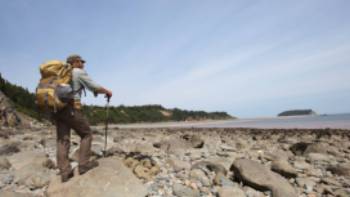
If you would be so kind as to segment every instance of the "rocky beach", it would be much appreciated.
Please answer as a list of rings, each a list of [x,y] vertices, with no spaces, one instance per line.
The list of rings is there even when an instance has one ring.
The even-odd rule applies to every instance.
[[[77,173],[77,161],[80,139],[72,131],[70,154],[71,164],[75,169],[75,176],[66,183],[61,183],[56,166],[56,141],[55,130],[53,126],[36,123],[20,127],[1,127],[0,134],[0,196],[8,197],[17,196],[119,196],[124,197],[133,196],[146,197],[167,196],[190,197],[208,196],[228,197],[232,196],[243,197],[319,197],[323,196],[332,197],[345,197],[350,196],[350,131],[334,129],[265,129],[231,128],[125,128],[113,127],[109,129],[107,152],[103,153],[104,143],[104,129],[99,127],[94,127],[94,136],[92,150],[92,159],[98,160],[100,165],[83,175]]]

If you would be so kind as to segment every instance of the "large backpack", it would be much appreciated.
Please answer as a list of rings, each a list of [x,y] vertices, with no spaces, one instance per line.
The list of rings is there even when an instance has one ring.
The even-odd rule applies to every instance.
[[[47,111],[56,112],[65,107],[69,101],[73,100],[74,93],[70,84],[72,77],[72,66],[63,62],[57,60],[53,60],[43,63],[40,67],[41,78],[37,87],[36,92],[36,103],[39,109],[43,111]]]

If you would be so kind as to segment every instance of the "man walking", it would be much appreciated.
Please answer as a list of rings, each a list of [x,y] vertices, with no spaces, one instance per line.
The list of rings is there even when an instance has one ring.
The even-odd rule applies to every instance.
[[[81,111],[81,98],[82,90],[86,88],[96,94],[105,94],[108,98],[112,97],[112,92],[104,88],[93,81],[84,70],[84,65],[85,61],[78,55],[72,55],[67,58],[66,62],[72,65],[73,68],[71,85],[74,92],[76,92],[74,96],[74,102],[70,103],[63,109],[54,114],[54,120],[56,121],[57,137],[57,162],[61,177],[62,182],[68,181],[73,175],[73,171],[70,165],[69,158],[68,158],[70,146],[70,133],[71,127],[80,136],[81,140],[79,152],[79,175],[83,174],[94,167],[98,166],[98,161],[89,161],[91,148],[92,137],[92,133],[88,122]]]

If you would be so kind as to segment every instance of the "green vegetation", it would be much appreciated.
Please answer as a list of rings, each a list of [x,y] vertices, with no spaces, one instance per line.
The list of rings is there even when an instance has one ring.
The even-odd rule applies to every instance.
[[[316,115],[316,112],[312,111],[314,110],[308,109],[303,109],[299,110],[293,110],[285,111],[277,115],[280,116],[291,116],[306,115]]]
[[[125,123],[148,122],[177,121],[197,120],[216,119],[229,119],[233,118],[225,112],[215,112],[209,113],[202,111],[192,111],[182,110],[177,108],[173,109],[167,109],[159,105],[130,106],[124,106],[122,105],[117,107],[111,106],[109,110],[110,123]],[[35,103],[35,95],[22,87],[14,85],[2,78],[0,73],[0,90],[13,102],[16,109],[17,110],[37,119],[40,119],[40,114],[37,110]],[[85,105],[82,110],[92,124],[104,123],[106,116],[106,112],[105,107],[90,105]]]
[[[122,105],[117,107],[110,107],[109,113],[110,117],[109,121],[113,123],[126,123],[149,122],[176,121],[200,120],[213,119],[228,119],[232,117],[225,112],[215,112],[209,113],[202,111],[191,111],[176,109],[167,109],[159,105],[130,106],[128,107]],[[106,115],[106,111],[104,107],[96,106],[84,106],[83,111],[86,115],[92,124],[97,124],[105,121]]]
[[[15,85],[9,82],[2,77],[0,72],[0,91],[4,93],[10,100],[13,104],[16,110],[21,112],[32,117],[40,120],[40,115],[36,109],[35,100],[35,95],[27,90],[20,86]]]

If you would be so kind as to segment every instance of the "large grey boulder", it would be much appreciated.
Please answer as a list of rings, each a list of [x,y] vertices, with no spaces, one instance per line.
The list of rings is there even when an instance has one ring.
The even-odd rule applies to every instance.
[[[47,155],[45,153],[33,151],[24,151],[19,153],[18,153],[8,157],[7,158],[15,170],[21,169],[23,167],[30,165],[37,165],[42,166],[44,167],[46,163],[47,163],[49,159]]]
[[[233,164],[230,169],[233,170],[235,178],[256,189],[264,191],[269,190],[272,192],[272,197],[296,197],[297,193],[287,180],[280,175],[272,171],[268,168],[258,162],[246,159],[237,159]]]
[[[47,186],[51,178],[54,174],[54,171],[48,169],[46,165],[48,163],[49,159],[46,154],[40,152],[28,151],[24,151],[26,152],[21,152],[11,156],[8,159],[12,165],[12,167],[15,171],[14,176],[14,182],[18,185],[22,185],[27,187],[33,190],[41,188]]]
[[[5,144],[0,146],[0,156],[3,155],[12,155],[12,154],[20,152],[19,144],[20,146],[19,142],[9,142]]]
[[[17,185],[23,185],[32,190],[42,188],[48,185],[50,181],[50,179],[54,176],[54,172],[42,166],[38,165],[27,165],[15,171],[15,180],[14,180]]]
[[[288,161],[284,160],[280,159],[282,160],[276,160],[272,162],[271,169],[276,172],[287,178],[295,178],[297,175],[297,171],[290,165]]]
[[[333,156],[327,154],[319,153],[309,153],[306,158],[306,160],[310,162],[310,163],[317,164],[327,164],[333,161],[333,162],[336,161]]]
[[[327,167],[327,170],[331,171],[334,174],[341,176],[350,177],[350,163],[348,162],[349,163],[344,163],[336,165],[331,165]]]
[[[218,189],[218,197],[246,197],[246,196],[243,190],[236,186],[228,187],[230,186],[224,186],[226,187],[222,187]]]
[[[312,143],[314,144],[310,144],[305,150],[304,155],[306,155],[310,153],[316,153],[327,154],[329,149],[330,149],[331,146],[329,144],[323,143]]]
[[[52,197],[82,196],[87,197],[94,197],[98,196],[111,197],[143,197],[147,195],[147,188],[142,184],[141,180],[137,179],[130,169],[125,166],[121,160],[116,157],[110,157],[99,160],[99,166],[89,171],[83,175],[77,175],[71,179],[67,182],[61,183],[59,175],[57,176],[51,181],[47,190],[47,196]]]

